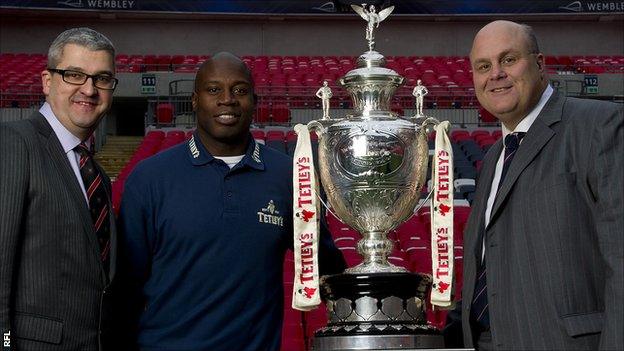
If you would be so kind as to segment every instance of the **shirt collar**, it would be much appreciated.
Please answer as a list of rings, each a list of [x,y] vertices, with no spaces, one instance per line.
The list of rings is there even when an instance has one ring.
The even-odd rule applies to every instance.
[[[70,132],[57,118],[48,102],[45,102],[39,111],[46,119],[52,128],[60,142],[62,146],[65,153],[67,153],[72,150],[81,143],[81,140]],[[86,139],[85,143],[89,149],[91,145],[90,137]]]
[[[201,142],[197,129],[187,142],[187,151],[193,165],[200,166],[211,162],[215,160],[214,156],[210,154]],[[259,144],[249,133],[249,142],[244,156],[239,165],[235,166],[234,169],[238,168],[242,165],[246,165],[252,168],[260,170],[264,170],[263,154]]]
[[[540,99],[536,105],[530,113],[523,119],[520,122],[513,131],[512,131],[505,127],[505,125],[501,123],[502,127],[503,138],[512,132],[527,132],[553,93],[553,89],[549,84],[543,93]]]

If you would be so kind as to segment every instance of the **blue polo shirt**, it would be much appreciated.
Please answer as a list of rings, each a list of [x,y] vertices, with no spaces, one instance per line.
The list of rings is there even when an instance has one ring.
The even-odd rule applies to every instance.
[[[190,140],[141,162],[126,181],[120,215],[121,252],[126,277],[124,287],[127,300],[132,304],[126,313],[136,313],[137,341],[140,350],[279,350],[283,304],[282,267],[285,251],[292,247],[292,158],[251,140],[242,161],[231,169],[222,161],[208,154],[196,133]],[[344,267],[344,261],[328,235],[324,232],[320,250],[321,270],[327,272],[340,272]]]

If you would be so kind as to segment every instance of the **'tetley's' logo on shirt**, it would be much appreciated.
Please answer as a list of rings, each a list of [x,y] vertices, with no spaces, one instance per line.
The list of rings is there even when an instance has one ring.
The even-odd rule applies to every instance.
[[[258,218],[259,223],[266,223],[276,225],[282,227],[284,226],[284,220],[282,216],[280,216],[280,212],[277,210],[273,200],[270,200],[266,208],[262,208],[261,211],[257,212]]]
[[[193,158],[198,158],[200,154],[199,150],[195,142],[194,136],[192,136],[189,140],[189,147]]]

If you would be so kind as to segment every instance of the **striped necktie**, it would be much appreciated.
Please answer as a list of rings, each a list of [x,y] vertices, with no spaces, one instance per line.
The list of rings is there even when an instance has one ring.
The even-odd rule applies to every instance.
[[[487,280],[485,259],[484,258],[477,270],[477,277],[471,309],[471,320],[484,330],[488,330],[490,325],[489,320],[489,316],[487,294]],[[509,133],[504,140],[504,156],[502,173],[498,185],[498,189],[501,186],[522,139],[526,133],[523,132]],[[479,247],[483,247],[484,228],[479,240]]]
[[[498,184],[499,189],[508,171],[510,165],[514,157],[522,139],[526,133],[524,132],[515,132],[507,135],[504,140],[504,156],[503,167],[500,180]]]
[[[108,197],[104,187],[103,178],[96,165],[89,150],[83,142],[73,149],[80,155],[79,167],[85,188],[88,200],[89,208],[100,249],[100,258],[103,264],[105,270],[108,275],[109,265],[110,237],[110,223],[109,216]]]

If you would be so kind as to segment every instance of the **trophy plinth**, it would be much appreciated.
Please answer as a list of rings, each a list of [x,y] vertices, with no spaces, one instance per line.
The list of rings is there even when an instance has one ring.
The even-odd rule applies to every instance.
[[[322,295],[326,302],[329,321],[327,326],[315,332],[314,350],[361,350],[368,349],[381,350],[385,349],[444,348],[444,343],[437,330],[427,324],[423,308],[431,280],[428,275],[407,273],[377,273],[373,274],[342,274],[326,277],[323,283]]]

